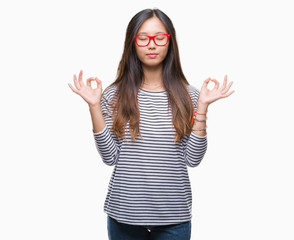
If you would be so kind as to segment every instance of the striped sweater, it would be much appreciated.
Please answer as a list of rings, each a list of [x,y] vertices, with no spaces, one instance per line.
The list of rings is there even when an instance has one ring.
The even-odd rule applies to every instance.
[[[103,130],[97,133],[93,132],[96,147],[104,163],[110,166],[115,166],[108,187],[108,191],[104,206],[104,211],[111,217],[122,223],[137,225],[164,225],[181,223],[190,220],[192,216],[192,195],[187,166],[194,167],[198,165],[203,158],[207,148],[207,136],[202,137],[192,133],[184,138],[180,143],[174,142],[176,132],[172,123],[172,114],[168,104],[168,97],[166,91],[154,92],[140,89],[137,96],[140,113],[140,130],[142,138],[137,137],[135,141],[131,141],[130,134],[126,126],[126,139],[119,141],[110,129],[112,125],[112,111],[110,103],[115,93],[116,87],[112,86],[106,89],[101,100],[101,108],[105,120],[106,126]],[[189,85],[188,90],[195,109],[196,107],[199,94],[198,90]]]

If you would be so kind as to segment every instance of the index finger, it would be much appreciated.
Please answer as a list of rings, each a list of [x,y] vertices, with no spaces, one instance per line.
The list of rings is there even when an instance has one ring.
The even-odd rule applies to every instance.
[[[91,88],[91,81],[96,81],[95,78],[96,77],[91,77],[87,79],[86,82],[87,86],[90,86]]]
[[[206,86],[207,86],[211,79],[212,78],[208,78],[204,81],[203,85]]]
[[[97,84],[97,88],[100,87],[102,88],[102,82],[99,78],[98,80],[98,77],[95,77],[95,80]]]

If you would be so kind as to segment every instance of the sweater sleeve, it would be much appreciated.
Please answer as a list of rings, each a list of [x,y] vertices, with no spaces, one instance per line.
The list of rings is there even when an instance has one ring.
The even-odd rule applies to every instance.
[[[183,140],[183,149],[184,157],[186,164],[187,165],[191,167],[195,167],[200,164],[200,163],[204,157],[205,154],[207,149],[207,135],[203,136],[197,136],[194,132],[190,132],[192,133],[187,138]],[[191,86],[189,86],[189,92],[194,108],[195,109],[196,109],[199,96],[199,90]]]
[[[108,93],[104,94],[101,100],[101,108],[104,119],[106,124],[105,128],[101,131],[95,134],[92,128],[95,144],[97,149],[103,161],[106,165],[112,166],[117,164],[118,159],[120,151],[121,143],[112,131],[111,128],[113,122],[112,119],[112,110],[110,107],[110,101]]]
[[[202,137],[203,136],[199,136],[192,132],[189,137],[184,147],[184,158],[187,166],[188,165],[190,167],[195,167],[200,164],[200,163],[204,157],[205,154],[207,149],[207,135]]]

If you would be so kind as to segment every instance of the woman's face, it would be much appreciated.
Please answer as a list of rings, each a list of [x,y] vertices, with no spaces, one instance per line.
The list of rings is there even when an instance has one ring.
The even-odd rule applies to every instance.
[[[152,39],[149,44],[145,47],[139,47],[136,43],[136,51],[137,55],[143,66],[148,67],[155,67],[160,66],[162,62],[165,58],[167,54],[168,50],[169,42],[164,46],[157,46]],[[145,35],[152,36],[160,34],[168,34],[168,33],[165,27],[161,21],[156,17],[151,17],[153,18],[148,19],[142,24],[137,33],[137,35]]]

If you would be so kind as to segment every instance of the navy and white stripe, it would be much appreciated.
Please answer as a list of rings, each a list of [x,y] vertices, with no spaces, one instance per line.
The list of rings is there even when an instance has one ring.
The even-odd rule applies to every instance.
[[[207,148],[207,137],[198,136],[192,132],[189,137],[187,135],[181,143],[174,142],[176,132],[172,123],[172,116],[170,108],[168,108],[168,100],[166,91],[156,92],[152,92],[140,89],[138,93],[138,99],[140,114],[140,130],[142,138],[138,136],[135,141],[132,141],[127,126],[125,140],[118,140],[110,129],[112,125],[112,110],[110,107],[110,103],[115,93],[116,87],[113,86],[106,89],[101,101],[102,112],[107,126],[101,131],[97,133],[93,133],[97,149],[101,156],[104,163],[111,166],[115,165],[110,181],[104,207],[104,211],[111,217],[122,223],[137,225],[164,225],[180,223],[191,220],[192,200],[192,195],[187,166],[194,167],[198,165],[203,158]],[[190,85],[187,87],[193,103],[196,109],[199,91]]]

